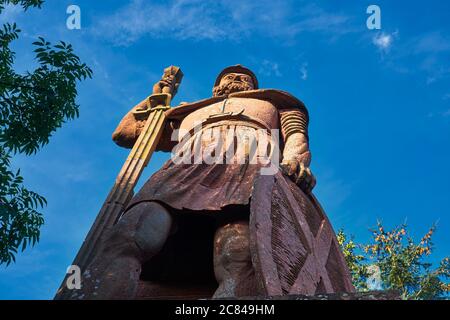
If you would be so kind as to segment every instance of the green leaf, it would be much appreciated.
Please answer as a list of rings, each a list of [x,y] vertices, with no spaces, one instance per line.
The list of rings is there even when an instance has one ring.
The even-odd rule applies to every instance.
[[[55,131],[70,120],[79,116],[79,106],[76,101],[78,83],[83,79],[92,78],[92,70],[75,54],[71,45],[62,41],[53,46],[41,36],[33,43],[38,67],[20,74],[14,70],[15,52],[11,50],[10,43],[18,38],[20,30],[15,23],[7,23],[0,27],[0,216],[0,264],[4,263],[8,265],[14,261],[18,250],[24,250],[39,241],[40,229],[44,222],[43,216],[39,211],[47,205],[46,198],[26,188],[20,171],[11,170],[11,157],[18,153],[29,155],[36,153],[49,142]],[[43,0],[0,0],[0,8],[9,3],[22,6],[25,10],[31,7],[41,7]]]

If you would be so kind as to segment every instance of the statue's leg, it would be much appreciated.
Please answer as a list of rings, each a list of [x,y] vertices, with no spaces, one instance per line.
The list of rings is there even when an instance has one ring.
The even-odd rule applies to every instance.
[[[82,296],[78,295],[73,298],[86,299],[129,299],[135,296],[142,265],[161,250],[169,235],[173,223],[171,215],[163,206],[155,202],[142,202],[131,208],[119,221],[105,237],[100,250],[83,274]]]
[[[254,271],[252,266],[249,241],[249,226],[247,221],[239,221],[227,224],[217,229],[214,241],[214,268],[215,276],[219,286],[213,297],[216,298],[246,296],[250,296],[255,294],[254,277]]]

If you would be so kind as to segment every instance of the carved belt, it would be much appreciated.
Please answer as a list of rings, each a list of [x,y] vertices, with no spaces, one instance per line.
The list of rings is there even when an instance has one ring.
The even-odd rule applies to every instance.
[[[236,113],[232,112],[215,114],[211,115],[189,130],[181,139],[179,137],[178,141],[182,141],[186,135],[193,137],[198,129],[198,133],[199,132],[205,129],[212,128],[229,124],[238,125],[249,127],[255,129],[261,129],[265,130],[268,135],[271,136],[271,128],[266,124],[258,119],[252,118],[242,114],[244,110],[239,111],[241,112]]]
[[[244,110],[243,108],[242,110],[236,113],[235,112],[221,113],[211,115],[207,118],[202,121],[200,125],[202,126],[206,126],[211,127],[210,124],[223,125],[223,121],[231,121],[239,124],[245,126],[247,126],[258,129],[263,129],[267,130],[270,135],[271,128],[266,124],[262,121],[258,119],[247,116],[243,114]]]

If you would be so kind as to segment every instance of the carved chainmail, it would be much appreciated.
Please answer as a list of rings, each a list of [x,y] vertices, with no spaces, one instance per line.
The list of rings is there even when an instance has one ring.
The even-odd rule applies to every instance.
[[[306,109],[284,109],[280,110],[281,132],[283,137],[285,141],[291,134],[296,133],[303,133],[308,138],[308,126],[309,118]]]

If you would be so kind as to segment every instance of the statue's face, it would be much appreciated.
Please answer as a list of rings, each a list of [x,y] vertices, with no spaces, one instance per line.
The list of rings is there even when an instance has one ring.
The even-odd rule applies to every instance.
[[[253,90],[254,86],[252,79],[249,75],[240,73],[230,73],[225,75],[224,75],[221,80],[219,85],[222,86],[228,86],[232,84],[239,85],[245,85],[246,88],[249,87]]]
[[[213,91],[214,96],[217,96],[225,94],[229,94],[234,92],[245,91],[254,89],[254,84],[252,79],[249,75],[241,73],[228,73],[223,76],[220,81],[219,85],[214,88]]]

